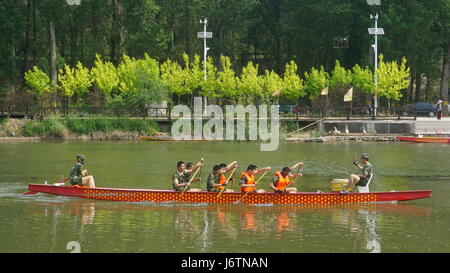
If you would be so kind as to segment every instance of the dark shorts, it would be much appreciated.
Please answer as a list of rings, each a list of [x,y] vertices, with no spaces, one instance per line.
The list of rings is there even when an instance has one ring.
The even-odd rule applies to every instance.
[[[70,183],[73,185],[77,185],[82,186],[82,178],[80,177],[74,177],[70,178]]]
[[[367,185],[368,181],[367,179],[360,179],[356,184],[356,186],[361,186],[363,187]]]

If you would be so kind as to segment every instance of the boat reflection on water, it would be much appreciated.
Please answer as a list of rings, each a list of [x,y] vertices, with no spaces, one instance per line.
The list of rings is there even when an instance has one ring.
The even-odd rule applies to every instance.
[[[170,229],[175,239],[188,245],[194,237],[200,242],[197,248],[191,247],[202,252],[213,251],[219,244],[220,238],[238,241],[247,236],[256,236],[255,243],[260,239],[291,240],[302,240],[312,234],[318,224],[322,230],[336,232],[326,236],[350,236],[355,245],[353,249],[357,252],[365,252],[377,253],[382,251],[382,245],[378,233],[381,227],[385,228],[385,223],[380,227],[380,219],[394,215],[402,215],[416,217],[427,217],[431,215],[431,208],[411,205],[392,203],[377,203],[326,205],[281,205],[269,206],[229,205],[187,204],[124,203],[97,201],[86,201],[77,199],[59,203],[31,202],[27,209],[29,214],[42,214],[53,219],[55,238],[59,217],[69,215],[73,218],[71,223],[78,223],[80,240],[84,239],[84,233],[89,225],[108,226],[120,226],[120,235],[124,236],[124,230],[131,234],[130,228],[146,230],[151,234],[151,230],[164,229]],[[128,215],[131,222],[125,223],[115,220],[114,216],[104,217],[108,214],[121,215]],[[96,222],[96,214],[103,215]],[[114,222],[108,222],[108,218]]]

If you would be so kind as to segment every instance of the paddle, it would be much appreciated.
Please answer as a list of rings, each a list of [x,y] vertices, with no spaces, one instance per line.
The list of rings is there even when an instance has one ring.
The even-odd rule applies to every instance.
[[[234,168],[232,172],[229,177],[225,183],[226,185],[229,181],[233,176],[235,172],[235,170],[238,168]],[[223,187],[219,193],[217,197],[219,199],[222,193],[225,189],[226,186],[223,186]]]
[[[297,180],[300,175],[299,174],[301,169],[303,165],[299,165],[298,170],[297,168],[297,173],[298,175],[294,180],[292,183],[293,186],[295,184]]]
[[[183,195],[190,185],[191,183],[194,179],[196,175],[203,166],[200,166],[195,172],[193,176],[187,184],[184,189],[182,193],[180,194]],[[201,159],[201,163],[203,163],[203,159]]]
[[[58,183],[62,183],[67,181],[71,178],[67,178],[60,180],[54,183],[54,184]]]
[[[242,200],[247,196],[250,191],[249,191],[245,193],[243,197],[238,200],[239,201],[234,202],[234,204],[237,204],[241,202],[241,200]],[[256,188],[257,183],[263,178],[268,171],[268,170],[264,172],[262,176],[261,174],[261,177],[256,181],[254,185],[255,185]]]

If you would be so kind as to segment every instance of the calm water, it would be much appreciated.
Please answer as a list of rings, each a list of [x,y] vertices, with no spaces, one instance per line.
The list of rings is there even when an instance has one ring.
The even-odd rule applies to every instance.
[[[70,241],[80,242],[82,252],[360,252],[450,252],[450,146],[437,144],[347,143],[323,144],[301,143],[281,143],[277,152],[259,152],[259,143],[176,143],[136,142],[0,142],[0,252],[70,252],[66,248]],[[80,152],[86,156],[86,168],[94,175],[98,186],[166,189],[170,187],[170,177],[175,171],[176,160],[193,161],[205,157],[206,167],[203,171],[204,179],[214,163],[238,161],[241,170],[250,163],[278,168],[300,161],[305,162],[304,176],[298,185],[301,191],[329,191],[329,181],[334,178],[344,178],[346,171],[354,170],[351,161],[362,152],[368,152],[376,173],[371,185],[371,191],[432,189],[433,198],[394,204],[372,204],[325,206],[291,205],[277,206],[215,205],[196,204],[185,205],[118,203],[40,194],[24,197],[28,183],[54,182],[66,176],[73,163],[73,157]],[[265,189],[271,179],[268,175],[260,184]]]

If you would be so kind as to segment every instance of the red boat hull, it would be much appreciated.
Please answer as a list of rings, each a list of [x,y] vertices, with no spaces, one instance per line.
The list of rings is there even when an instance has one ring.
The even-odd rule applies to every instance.
[[[450,143],[450,138],[436,137],[396,137],[397,140],[404,141],[412,142],[427,143],[441,143],[446,144]]]
[[[67,186],[60,186],[36,184],[29,184],[29,191],[33,193],[38,192],[57,195],[69,196],[112,201],[135,202],[170,202],[193,203],[233,203],[238,202],[246,204],[331,204],[354,203],[388,202],[395,201],[405,201],[431,197],[431,191],[427,190],[413,191],[383,192],[357,193],[342,194],[334,192],[320,193],[308,192],[304,192],[285,194],[279,194],[270,192],[266,193],[259,193],[247,194],[246,198],[240,199],[245,195],[238,192],[223,192],[219,198],[218,193],[208,192],[186,192],[184,193],[166,190],[130,189],[108,188],[78,188]]]

